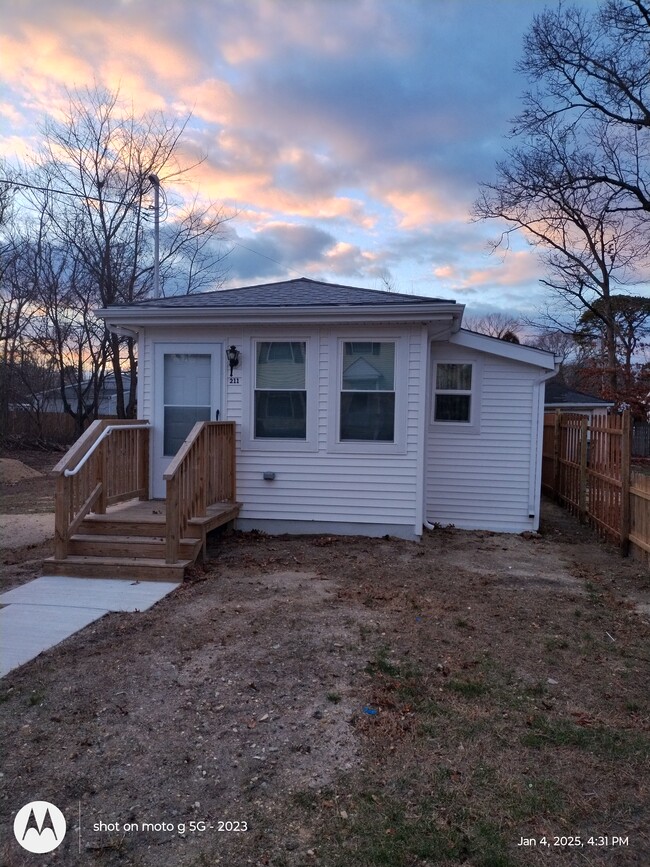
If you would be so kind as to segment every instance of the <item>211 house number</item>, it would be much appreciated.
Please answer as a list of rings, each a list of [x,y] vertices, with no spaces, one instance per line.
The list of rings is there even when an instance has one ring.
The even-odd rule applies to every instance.
[[[232,385],[239,385],[240,383],[240,378],[236,376],[230,376],[229,379],[229,384]]]

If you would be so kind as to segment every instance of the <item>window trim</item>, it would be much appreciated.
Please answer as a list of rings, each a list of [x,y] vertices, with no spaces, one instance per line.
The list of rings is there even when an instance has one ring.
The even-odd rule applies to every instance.
[[[328,421],[328,450],[332,453],[371,454],[405,454],[407,450],[407,415],[409,382],[408,371],[408,340],[402,335],[397,335],[393,332],[388,333],[374,332],[370,335],[360,335],[356,332],[349,334],[337,334],[330,339],[330,353],[329,404],[333,410]],[[340,440],[341,412],[341,397],[343,393],[349,394],[355,392],[343,389],[343,367],[346,343],[357,344],[393,343],[395,348],[393,389],[387,392],[383,390],[376,393],[393,393],[395,398],[393,441],[379,440]]]
[[[247,356],[250,360],[250,386],[247,397],[242,407],[242,450],[264,452],[317,451],[317,390],[318,384],[316,376],[317,366],[314,356],[316,344],[311,336],[303,334],[294,334],[285,332],[279,334],[275,332],[269,334],[257,333],[249,336]],[[257,360],[258,345],[262,343],[304,343],[306,414],[306,436],[303,440],[287,437],[255,437],[256,416],[255,411]],[[282,389],[284,391],[290,391],[295,389]],[[246,370],[242,369],[241,377]]]
[[[454,433],[478,434],[480,430],[482,367],[481,362],[474,358],[450,357],[446,356],[432,359],[431,400],[429,424],[439,430],[448,430]],[[469,421],[451,420],[440,420],[436,418],[436,398],[438,394],[467,395],[470,399]],[[470,390],[462,389],[437,389],[437,373],[438,365],[471,365],[471,386]]]

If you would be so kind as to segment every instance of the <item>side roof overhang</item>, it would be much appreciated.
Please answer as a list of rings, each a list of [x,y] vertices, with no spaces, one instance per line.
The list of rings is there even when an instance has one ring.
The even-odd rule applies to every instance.
[[[412,305],[402,307],[393,304],[389,309],[384,307],[340,305],[336,307],[299,307],[279,308],[275,307],[202,309],[144,309],[127,307],[103,308],[95,311],[98,316],[104,319],[109,327],[113,325],[137,330],[152,325],[165,325],[266,324],[389,323],[393,322],[408,323],[419,323],[426,326],[433,326],[437,323],[448,323],[450,334],[459,329],[464,307],[458,305],[438,304],[429,308],[420,305],[416,310]]]
[[[531,347],[461,329],[456,333],[451,335],[449,339],[450,343],[503,358],[508,359],[535,366],[549,372],[555,372],[559,363],[552,352]]]

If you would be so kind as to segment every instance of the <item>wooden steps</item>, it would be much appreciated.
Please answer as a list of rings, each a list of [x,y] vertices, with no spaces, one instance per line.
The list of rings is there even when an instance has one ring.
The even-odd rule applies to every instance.
[[[47,574],[77,577],[128,578],[144,580],[182,581],[186,569],[198,560],[205,548],[207,532],[236,519],[242,504],[233,502],[212,504],[204,517],[189,519],[183,538],[179,540],[177,560],[173,563],[166,562],[166,530],[165,505],[164,501],[135,501],[107,510],[106,514],[88,514],[79,524],[67,543],[67,556],[62,558],[50,557],[43,562]]]
[[[64,575],[70,577],[105,578],[127,578],[135,580],[182,581],[186,568],[193,564],[192,560],[179,561],[169,565],[164,559],[92,556],[69,556],[63,559],[47,558],[44,562],[44,571],[49,575]]]
[[[165,559],[166,541],[163,536],[125,535],[116,535],[83,533],[72,536],[68,546],[69,556],[94,557],[98,556],[109,557],[125,557],[136,560],[142,558]],[[202,543],[201,539],[186,538],[180,540],[179,549],[179,559],[193,561],[197,559],[201,551]]]

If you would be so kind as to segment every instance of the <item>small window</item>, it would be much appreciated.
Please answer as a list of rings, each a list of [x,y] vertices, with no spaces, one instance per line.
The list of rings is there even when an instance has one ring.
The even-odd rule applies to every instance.
[[[394,442],[395,416],[395,342],[344,342],[343,347],[343,358],[340,403],[340,441],[373,441]]]
[[[464,363],[437,363],[436,368],[434,421],[442,422],[470,423],[472,410],[472,364]]]
[[[257,343],[255,382],[255,420],[254,429],[256,438],[298,439],[306,440],[305,342],[272,342],[261,342]]]

